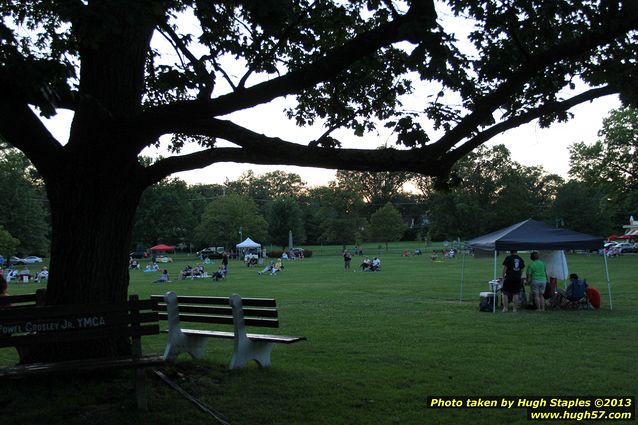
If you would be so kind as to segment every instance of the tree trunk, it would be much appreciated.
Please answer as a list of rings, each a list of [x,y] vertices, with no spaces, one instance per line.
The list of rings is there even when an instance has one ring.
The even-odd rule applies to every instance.
[[[127,301],[129,279],[128,270],[128,254],[130,247],[132,222],[144,186],[140,182],[139,167],[135,158],[126,160],[121,153],[108,155],[89,155],[75,155],[72,161],[67,160],[59,164],[58,172],[46,182],[51,209],[52,229],[50,272],[47,288],[46,304],[52,305],[69,304],[118,303]],[[127,353],[130,348],[126,342],[109,340],[88,344],[84,347],[57,345],[53,347],[38,347],[20,352],[21,363],[101,356]]]

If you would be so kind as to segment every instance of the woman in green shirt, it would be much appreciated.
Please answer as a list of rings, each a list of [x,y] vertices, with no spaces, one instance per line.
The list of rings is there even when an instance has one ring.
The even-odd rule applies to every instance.
[[[543,261],[540,260],[538,252],[532,252],[530,257],[531,261],[527,268],[527,278],[538,310],[543,311],[545,306],[543,295],[547,281],[546,267]]]

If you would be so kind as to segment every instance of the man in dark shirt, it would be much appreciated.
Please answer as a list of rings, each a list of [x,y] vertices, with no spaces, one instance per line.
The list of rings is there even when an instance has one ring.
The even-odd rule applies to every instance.
[[[222,264],[224,268],[224,275],[227,276],[229,271],[228,269],[229,261],[229,256],[228,252],[224,251],[222,257]]]
[[[522,272],[525,266],[523,259],[517,255],[517,250],[511,250],[509,256],[507,256],[503,262],[503,286],[502,290],[503,294],[503,312],[508,311],[508,306],[509,298],[512,297],[514,303],[513,310],[516,313],[519,302],[519,295],[521,288],[521,284]]]

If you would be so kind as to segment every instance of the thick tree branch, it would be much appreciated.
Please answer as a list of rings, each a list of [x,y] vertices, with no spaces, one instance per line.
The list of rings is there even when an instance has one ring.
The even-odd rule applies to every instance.
[[[51,134],[28,106],[26,103],[20,103],[4,99],[0,101],[0,133],[10,144],[23,152],[40,172],[45,177],[50,173],[57,162],[62,146]]]
[[[435,143],[441,151],[449,149],[475,131],[483,123],[489,120],[492,114],[512,96],[524,88],[525,84],[536,74],[551,64],[557,63],[561,60],[579,56],[597,47],[605,45],[620,37],[624,36],[628,31],[638,26],[638,19],[629,20],[610,29],[593,31],[578,39],[568,41],[557,45],[545,51],[531,55],[529,61],[521,66],[504,82],[496,89],[474,103],[471,113],[462,119],[453,129],[449,131]]]
[[[427,21],[420,7],[395,20],[381,25],[356,37],[340,46],[336,47],[317,60],[284,75],[243,90],[239,90],[209,101],[191,101],[177,102],[170,105],[156,107],[142,114],[136,121],[145,128],[143,132],[151,132],[159,135],[171,132],[169,127],[187,117],[200,118],[225,115],[233,112],[263,104],[280,97],[297,93],[324,81],[328,81],[361,59],[372,55],[380,49],[402,41],[423,42],[423,35],[436,25],[436,14],[427,16]]]
[[[227,121],[212,119],[198,124],[197,133],[224,139],[240,146],[239,148],[213,148],[191,154],[162,159],[146,170],[150,181],[158,181],[173,173],[203,167],[219,162],[242,162],[269,165],[290,165],[316,167],[331,169],[345,169],[363,171],[410,171],[437,176],[440,170],[439,159],[430,155],[427,147],[417,150],[377,149],[364,150],[360,149],[337,149],[306,146],[263,135],[249,130]]]
[[[567,110],[579,104],[607,95],[613,94],[614,90],[608,87],[603,87],[590,90],[564,101],[548,104],[495,125],[477,135],[456,149],[442,152],[435,148],[436,152],[428,148],[416,150],[376,149],[372,150],[323,148],[298,144],[256,133],[230,122],[216,119],[184,124],[190,128],[197,127],[197,133],[225,139],[240,146],[239,148],[213,148],[191,154],[162,159],[147,169],[148,179],[153,183],[173,173],[198,168],[221,162],[240,162],[271,165],[292,165],[363,171],[410,171],[432,176],[443,176],[457,160],[496,135],[529,122],[544,115]]]
[[[457,161],[470,152],[493,137],[506,131],[530,122],[543,116],[549,114],[568,110],[577,105],[605,96],[617,93],[612,87],[607,86],[589,90],[564,101],[549,103],[520,115],[512,117],[488,128],[450,152],[446,155],[445,159],[450,168]]]

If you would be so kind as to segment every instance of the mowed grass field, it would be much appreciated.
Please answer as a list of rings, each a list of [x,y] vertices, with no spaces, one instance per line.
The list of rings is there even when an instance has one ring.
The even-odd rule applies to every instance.
[[[351,272],[344,272],[342,257],[325,255],[285,263],[285,270],[277,276],[258,276],[258,267],[248,268],[233,260],[228,278],[217,283],[209,279],[178,281],[178,273],[186,264],[197,265],[194,256],[175,256],[175,261],[167,265],[172,283],[151,284],[158,274],[131,271],[130,292],[144,297],[172,290],[179,294],[228,296],[234,292],[246,297],[276,297],[282,326],[275,333],[307,336],[307,341],[273,348],[271,369],[260,369],[254,362],[242,370],[228,371],[232,350],[232,341],[210,340],[204,361],[193,361],[185,354],[164,372],[184,390],[224,416],[231,424],[526,424],[526,409],[432,409],[425,407],[428,396],[546,396],[633,395],[637,394],[638,324],[638,289],[636,285],[637,255],[609,259],[614,310],[610,310],[603,259],[596,255],[568,255],[569,268],[602,292],[603,306],[598,311],[526,311],[494,314],[478,312],[479,292],[486,291],[493,272],[493,259],[465,257],[463,302],[460,298],[462,258],[433,262],[427,250],[424,256],[403,257],[395,253],[382,255],[382,272],[374,273],[355,272],[362,257],[353,257]],[[194,424],[215,423],[215,419],[199,410],[149,371],[150,413],[135,412],[132,382],[129,372],[93,380],[73,377],[3,384],[0,399],[4,423],[115,424]],[[146,338],[145,352],[163,352],[166,335]],[[38,285],[10,284],[12,294],[34,291]],[[0,349],[0,360],[7,365],[16,359],[13,349]],[[205,267],[212,274],[219,262]]]

